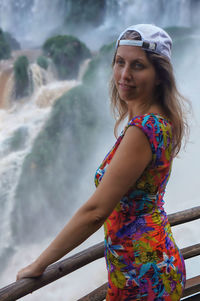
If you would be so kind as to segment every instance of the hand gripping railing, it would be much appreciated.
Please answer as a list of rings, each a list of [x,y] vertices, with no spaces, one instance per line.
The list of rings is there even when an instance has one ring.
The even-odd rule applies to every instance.
[[[104,256],[104,247],[103,242],[95,245],[68,258],[51,265],[46,269],[42,276],[35,279],[23,279],[13,283],[1,289],[0,290],[0,301],[14,301],[66,275]],[[171,214],[168,217],[171,226],[179,225],[180,224],[198,219],[200,218],[200,206],[185,210],[177,213]],[[101,301],[105,299],[107,287],[107,282],[106,283],[78,301]],[[186,287],[184,292],[184,296],[188,296],[200,292],[200,275],[198,276],[187,280]],[[196,256],[200,255],[200,243],[181,249],[184,259],[187,259]],[[189,299],[192,300],[200,300],[200,295],[195,299]]]

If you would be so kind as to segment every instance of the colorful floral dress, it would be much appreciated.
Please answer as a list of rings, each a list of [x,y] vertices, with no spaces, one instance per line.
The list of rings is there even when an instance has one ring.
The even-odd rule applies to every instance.
[[[174,241],[168,219],[163,207],[164,202],[163,198],[168,180],[170,175],[172,162],[172,128],[170,122],[158,115],[154,114],[145,114],[132,119],[122,132],[111,150],[107,155],[100,166],[97,170],[95,176],[95,184],[98,186],[124,135],[128,127],[133,126],[139,127],[147,137],[150,143],[152,151],[152,160],[138,180],[124,196],[119,202],[104,224],[105,236],[105,255],[108,272],[108,278],[109,282],[106,300],[111,301],[145,300],[150,301],[173,301],[180,300],[185,283],[186,278],[184,261],[179,249]]]

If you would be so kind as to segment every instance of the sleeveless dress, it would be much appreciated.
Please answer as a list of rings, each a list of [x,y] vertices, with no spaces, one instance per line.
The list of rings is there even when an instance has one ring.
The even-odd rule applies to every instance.
[[[127,301],[131,300],[160,301],[173,301],[180,300],[185,284],[186,278],[184,261],[179,249],[175,243],[167,216],[163,208],[164,202],[163,198],[168,180],[170,175],[172,163],[172,127],[169,121],[162,117],[156,114],[145,114],[133,118],[121,133],[112,149],[106,156],[95,175],[95,185],[98,186],[106,170],[127,130],[131,126],[136,126],[141,129],[148,139],[152,150],[152,160],[140,177],[119,202],[104,224],[105,238],[105,255],[108,274],[108,288],[106,301]]]

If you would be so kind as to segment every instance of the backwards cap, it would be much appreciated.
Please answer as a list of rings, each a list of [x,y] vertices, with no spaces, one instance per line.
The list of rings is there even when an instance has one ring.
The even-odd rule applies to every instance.
[[[121,33],[117,40],[116,47],[116,48],[121,45],[136,46],[142,47],[142,49],[148,51],[156,53],[166,57],[170,60],[171,60],[171,54],[172,40],[166,31],[154,25],[150,24],[137,24],[139,25],[134,25],[129,27]],[[122,36],[129,30],[131,31],[135,31],[139,33],[141,37],[141,40],[121,40]]]

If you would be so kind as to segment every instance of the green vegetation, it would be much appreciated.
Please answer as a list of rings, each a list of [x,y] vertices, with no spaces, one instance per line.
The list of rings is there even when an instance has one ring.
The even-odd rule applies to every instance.
[[[103,21],[104,16],[105,14],[106,4],[106,0],[77,0],[75,1],[71,0],[69,6],[69,0],[67,0],[69,9],[68,15],[66,19],[66,22],[67,26],[72,25],[77,26],[77,24],[85,24],[89,25],[96,26],[100,25]],[[78,30],[81,30],[80,26]]]
[[[3,59],[9,59],[11,55],[11,50],[9,45],[6,39],[5,34],[0,27],[0,60]]]
[[[37,59],[37,64],[42,68],[46,70],[48,69],[48,59],[44,56],[39,56]]]
[[[24,127],[22,127],[20,128],[14,132],[13,136],[9,139],[10,152],[11,151],[16,151],[22,149],[24,147],[28,133],[26,128]]]
[[[14,67],[15,89],[15,96],[16,98],[20,98],[28,95],[29,93],[29,83],[28,68],[29,64],[28,59],[26,56],[19,56],[15,62]]]
[[[109,76],[111,69],[111,65],[112,59],[114,55],[115,47],[115,42],[112,43],[107,45],[104,45],[100,50],[98,54],[91,60],[87,70],[84,75],[83,77],[83,81],[84,83],[89,85],[92,81],[94,82],[98,80],[98,77],[99,75],[97,71],[101,67],[104,71],[107,76]]]
[[[80,65],[83,61],[85,59],[91,56],[89,49],[85,45],[85,44],[81,42],[76,38],[72,36],[62,35],[58,35],[47,40],[43,46],[44,54],[52,59],[57,69],[58,75],[60,79],[71,79],[77,77]]]
[[[8,32],[4,32],[5,38],[5,39],[9,45],[12,50],[17,50],[21,49],[21,47],[18,41]]]

